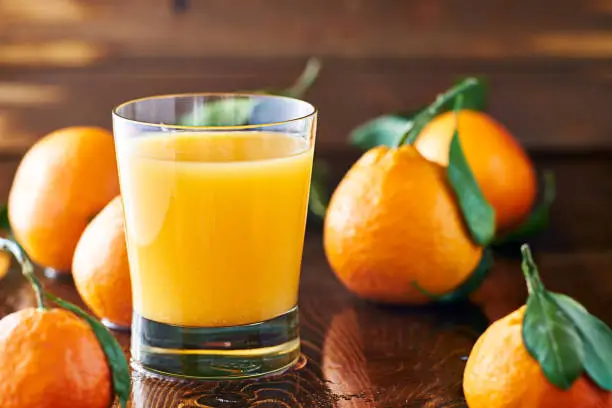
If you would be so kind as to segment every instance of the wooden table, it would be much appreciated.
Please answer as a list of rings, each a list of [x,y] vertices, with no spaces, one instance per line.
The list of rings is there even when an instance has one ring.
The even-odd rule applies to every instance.
[[[418,308],[383,307],[363,301],[351,295],[336,280],[326,262],[322,248],[320,229],[313,222],[308,231],[304,255],[300,302],[302,347],[304,359],[300,367],[278,377],[255,381],[198,383],[194,382],[174,382],[138,377],[133,378],[133,407],[407,407],[466,407],[461,390],[462,371],[471,346],[488,322],[504,315],[524,303],[525,295],[517,248],[506,248],[496,251],[496,264],[484,285],[473,297],[474,303]],[[612,156],[603,153],[587,155],[536,155],[539,167],[554,169],[558,182],[558,198],[552,212],[552,223],[548,231],[532,242],[545,283],[553,290],[567,293],[575,297],[595,314],[612,323],[612,184]],[[14,269],[0,284],[0,316],[34,304],[33,294],[21,276]],[[0,157],[0,192],[6,197],[18,158]],[[71,282],[44,280],[48,289],[66,299],[81,304]],[[342,155],[333,159],[337,179],[354,157]],[[118,338],[127,351],[130,335],[117,332]]]

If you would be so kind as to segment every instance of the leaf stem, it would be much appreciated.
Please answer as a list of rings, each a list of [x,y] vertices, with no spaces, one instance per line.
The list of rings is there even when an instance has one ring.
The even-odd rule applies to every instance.
[[[304,69],[293,85],[285,90],[284,95],[296,98],[302,97],[305,92],[310,88],[318,76],[322,65],[320,58],[313,57],[308,60],[306,65]]]
[[[38,310],[46,310],[44,290],[42,284],[35,275],[33,265],[29,257],[19,244],[9,239],[3,238],[0,237],[0,250],[11,252],[21,266],[23,275],[27,278],[35,292],[37,301]]]
[[[434,102],[415,116],[411,127],[400,139],[396,147],[398,147],[406,143],[413,144],[423,127],[434,117],[439,114],[444,105],[454,98],[478,84],[478,79],[473,77],[469,77],[452,87],[445,92],[437,96]]]
[[[538,269],[535,263],[530,249],[528,244],[523,244],[521,247],[521,252],[523,257],[522,264],[522,268],[527,284],[529,294],[540,293],[545,291],[545,288],[542,282],[539,274]]]
[[[453,110],[455,122],[455,128],[454,132],[458,133],[459,131],[459,113],[463,106],[464,97],[463,94],[460,94],[456,97]]]

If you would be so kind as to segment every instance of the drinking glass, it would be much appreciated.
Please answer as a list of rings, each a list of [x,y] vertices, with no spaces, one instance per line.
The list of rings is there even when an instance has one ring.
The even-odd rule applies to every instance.
[[[256,94],[184,94],[145,98],[123,103],[113,110],[114,132],[125,218],[127,247],[133,288],[132,360],[134,367],[164,375],[204,379],[246,378],[281,372],[290,367],[299,357],[297,297],[316,130],[316,110],[310,103],[286,97]]]

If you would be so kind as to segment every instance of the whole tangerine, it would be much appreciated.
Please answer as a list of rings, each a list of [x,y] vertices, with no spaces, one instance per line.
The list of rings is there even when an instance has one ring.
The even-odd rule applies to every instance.
[[[88,127],[71,127],[55,131],[36,142],[23,158],[17,170],[9,196],[8,204],[10,221],[14,236],[34,261],[44,266],[52,268],[61,273],[69,272],[75,248],[82,233],[89,222],[109,201],[119,193],[119,189],[114,144],[112,134],[102,128]]]
[[[132,302],[131,283],[124,228],[124,221],[121,197],[117,196],[92,220],[83,233],[76,247],[73,261],[72,272],[76,287],[81,297],[90,310],[100,318],[117,326],[126,328],[130,326],[132,317]]]
[[[366,152],[348,171],[331,198],[324,224],[324,246],[329,263],[339,279],[349,290],[366,299],[388,303],[425,303],[432,299],[423,293],[422,289],[435,294],[442,294],[452,291],[465,281],[474,270],[482,255],[482,248],[472,241],[453,193],[450,189],[444,167],[424,159],[413,146],[404,145],[398,148],[377,147]]]
[[[587,377],[581,376],[568,391],[557,388],[546,379],[538,362],[530,355],[525,347],[522,336],[522,323],[525,311],[525,305],[509,315],[493,323],[480,337],[471,351],[464,372],[463,389],[469,408],[612,408],[612,393],[601,390]]]
[[[44,310],[29,308],[11,314],[0,320],[0,397],[3,408],[37,408],[41,407],[54,408],[108,408],[112,401],[111,375],[105,355],[96,337],[88,324],[71,313],[61,309]]]

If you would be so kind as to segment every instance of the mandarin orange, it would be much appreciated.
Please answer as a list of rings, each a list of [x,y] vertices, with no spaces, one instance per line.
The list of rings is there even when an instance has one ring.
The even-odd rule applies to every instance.
[[[11,314],[0,320],[0,398],[2,408],[108,408],[112,401],[111,375],[105,355],[96,337],[88,324],[71,313],[61,309],[43,310],[28,308]]]
[[[88,222],[119,192],[118,179],[113,138],[109,132],[103,129],[92,127],[72,127],[55,131],[40,140],[26,153],[18,168],[8,199],[9,218],[15,237],[34,261],[44,266],[52,268],[59,272],[69,272],[71,265],[75,247]]]
[[[76,247],[72,268],[72,272],[76,287],[82,299],[92,312],[105,321],[117,326],[126,328],[130,326],[132,317],[132,304],[131,283],[125,239],[123,211],[121,197],[117,196],[92,220],[83,233]]]
[[[545,377],[539,364],[528,352],[524,345],[522,335],[522,323],[525,311],[524,306],[511,314],[493,323],[478,340],[471,352],[464,371],[463,388],[469,408],[612,408],[612,393],[601,390],[589,379],[583,376],[576,381],[569,390],[565,391],[554,386]]]
[[[365,153],[350,169],[332,196],[324,223],[324,246],[329,263],[339,279],[347,288],[361,297],[375,301],[394,303],[424,303],[430,300],[415,284],[431,293],[442,294],[452,291],[467,279],[478,265],[483,249],[472,241],[465,225],[454,195],[449,186],[444,167],[423,158],[413,146],[405,145],[398,148],[376,147]]]

